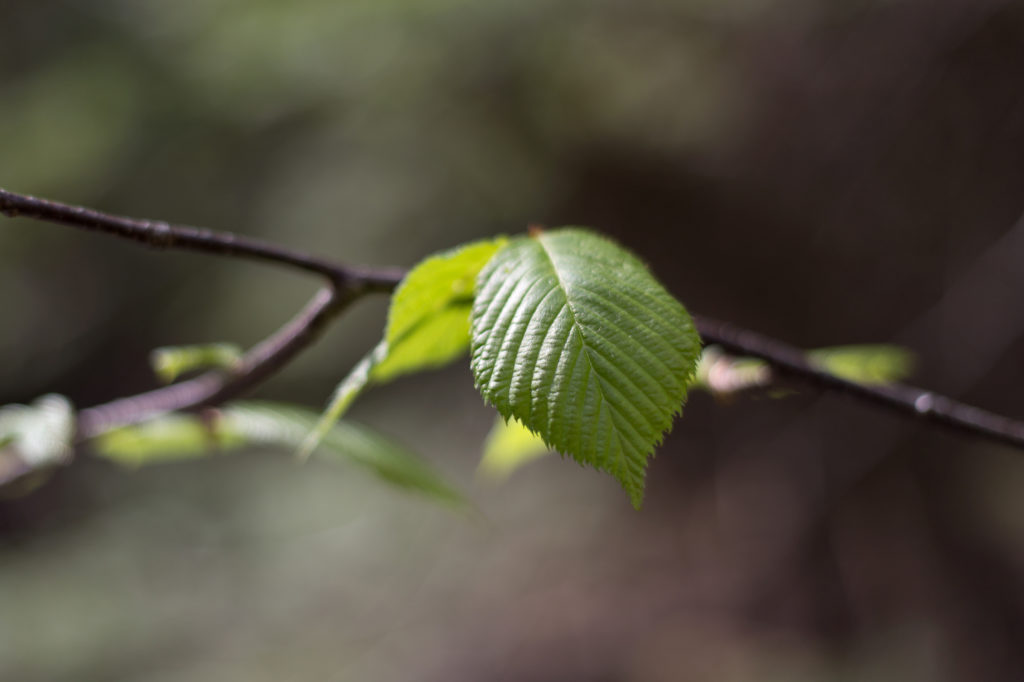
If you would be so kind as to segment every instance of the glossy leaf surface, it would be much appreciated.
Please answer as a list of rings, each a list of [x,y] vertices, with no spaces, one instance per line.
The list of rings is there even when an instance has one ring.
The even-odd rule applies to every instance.
[[[641,505],[647,459],[679,413],[700,352],[700,340],[684,307],[656,281],[642,262],[614,243],[581,228],[567,228],[513,239],[492,258],[480,273],[471,321],[471,361],[476,383],[484,398],[505,417],[519,419],[556,450],[614,476],[628,493],[635,507]]]

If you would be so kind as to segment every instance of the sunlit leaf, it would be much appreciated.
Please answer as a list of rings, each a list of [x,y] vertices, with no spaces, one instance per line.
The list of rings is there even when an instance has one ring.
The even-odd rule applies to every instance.
[[[160,379],[167,383],[171,383],[183,373],[199,369],[218,368],[233,368],[241,361],[243,353],[240,347],[232,344],[219,343],[215,344],[174,347],[164,347],[153,350],[150,357],[151,365]]]
[[[409,272],[395,291],[389,311],[385,340],[389,347],[388,355],[374,368],[373,377],[375,381],[384,381],[405,372],[441,365],[461,355],[469,347],[469,320],[476,277],[486,263],[507,241],[503,236],[493,239],[476,242],[428,257]]]
[[[479,391],[504,416],[518,418],[558,451],[614,476],[628,493],[635,507],[641,505],[647,460],[680,411],[700,353],[700,340],[684,307],[661,286],[638,259],[610,241],[580,228],[568,228],[511,240],[481,271],[471,320],[472,366]]]
[[[485,442],[483,455],[479,467],[479,471],[490,478],[503,479],[524,465],[550,452],[550,448],[541,437],[526,427],[516,419],[505,419],[499,416],[496,420]]]
[[[356,397],[371,383],[383,383],[404,374],[442,366],[461,356],[469,348],[469,320],[476,277],[483,266],[507,240],[503,236],[494,239],[476,242],[428,257],[407,274],[393,296],[384,339],[352,369],[337,387],[320,420],[299,449],[301,459],[308,456],[327,432],[345,413]]]

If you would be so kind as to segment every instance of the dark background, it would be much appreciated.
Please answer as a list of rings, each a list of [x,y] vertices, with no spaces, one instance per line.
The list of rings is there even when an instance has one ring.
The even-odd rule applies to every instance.
[[[919,356],[914,381],[1008,415],[1021,416],[1024,225],[1024,4],[1010,0],[570,0],[92,1],[5,1],[0,24],[0,186],[120,213],[235,230],[354,263],[411,265],[424,255],[478,236],[522,231],[528,223],[593,225],[638,252],[687,307],[808,347],[877,341],[904,344]],[[725,405],[696,394],[650,468],[647,505],[636,513],[612,480],[553,457],[531,465],[498,486],[473,473],[491,419],[464,364],[372,390],[351,414],[422,452],[468,491],[482,513],[468,520],[337,465],[296,467],[287,453],[253,453],[131,471],[83,457],[30,496],[0,501],[0,680],[536,680],[624,681],[1024,680],[1024,461],[1014,451],[916,425],[837,397],[806,394],[780,401],[741,399]],[[51,225],[0,222],[0,400],[12,403],[59,391],[82,407],[153,386],[146,358],[154,346],[227,340],[250,345],[290,316],[317,284],[302,275],[199,255],[163,253]],[[319,407],[336,382],[381,333],[386,300],[363,303],[259,394]]]

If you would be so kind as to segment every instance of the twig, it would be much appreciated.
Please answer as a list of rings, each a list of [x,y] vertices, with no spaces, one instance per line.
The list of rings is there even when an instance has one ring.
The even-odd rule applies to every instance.
[[[317,338],[328,320],[367,292],[391,292],[405,274],[403,270],[362,268],[348,266],[237,235],[153,221],[125,218],[0,190],[0,212],[10,217],[21,215],[70,226],[113,234],[159,248],[175,248],[260,260],[321,275],[329,282],[293,320],[245,355],[239,368],[229,373],[211,372],[181,383],[83,410],[79,418],[79,439],[86,440],[113,426],[137,422],[156,413],[220,404],[267,379]],[[849,381],[812,366],[801,349],[712,318],[694,316],[695,325],[704,342],[717,345],[734,354],[760,358],[781,374],[819,388],[842,392],[876,406],[993,441],[1024,448],[1024,422],[1001,416],[926,390],[902,384],[866,385]]]
[[[346,266],[272,244],[226,232],[219,232],[193,227],[106,214],[90,209],[13,193],[0,188],[0,213],[10,217],[24,216],[62,225],[111,234],[142,243],[153,248],[190,250],[218,255],[258,260],[288,266],[320,275],[331,281],[337,288],[366,289],[372,291],[391,291],[396,271]]]
[[[718,345],[731,353],[758,358],[770,364],[772,368],[782,374],[819,388],[842,392],[877,406],[932,423],[1019,448],[1024,448],[1024,422],[983,410],[927,390],[903,384],[866,385],[846,380],[810,365],[803,351],[780,341],[713,319],[695,316],[695,324],[705,343]]]
[[[331,285],[320,289],[303,310],[279,330],[246,353],[238,367],[229,372],[211,371],[187,381],[82,410],[79,414],[76,438],[80,441],[89,440],[112,428],[136,423],[161,413],[221,404],[265,380],[313,342],[326,327],[326,323],[360,296],[352,289],[338,291]]]

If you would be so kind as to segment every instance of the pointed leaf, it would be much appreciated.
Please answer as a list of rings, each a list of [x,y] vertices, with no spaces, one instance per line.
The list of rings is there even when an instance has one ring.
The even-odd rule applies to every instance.
[[[638,259],[610,241],[580,228],[568,228],[511,240],[480,272],[471,321],[472,365],[476,383],[483,396],[505,417],[516,417],[558,451],[616,477],[638,507],[641,503],[647,459],[680,410],[700,352],[700,340],[684,307],[661,286]]]

